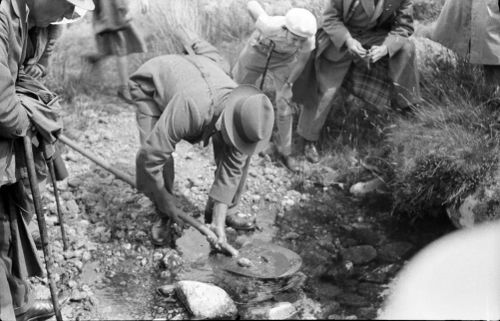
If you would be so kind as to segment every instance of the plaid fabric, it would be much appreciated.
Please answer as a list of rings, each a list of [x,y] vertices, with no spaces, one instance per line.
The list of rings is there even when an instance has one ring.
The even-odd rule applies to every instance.
[[[368,65],[364,60],[357,60],[352,63],[343,83],[342,87],[353,95],[378,108],[390,108],[391,104],[391,97],[393,89],[393,84],[389,77],[388,68],[388,59],[382,59],[376,63]]]

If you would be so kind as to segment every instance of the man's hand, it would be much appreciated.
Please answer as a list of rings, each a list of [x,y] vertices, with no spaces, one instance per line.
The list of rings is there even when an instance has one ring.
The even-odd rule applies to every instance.
[[[293,95],[292,88],[292,84],[287,82],[282,87],[276,94],[276,95],[277,100],[282,99],[288,104],[289,104],[290,106]]]
[[[386,45],[383,45],[379,46],[372,46],[369,51],[369,54],[370,60],[373,64],[385,56],[388,55],[388,49]]]
[[[368,53],[368,52],[362,45],[359,41],[353,38],[348,38],[350,39],[346,40],[346,45],[348,50],[351,54],[359,56],[361,58],[365,58]]]
[[[38,64],[33,64],[35,65],[30,65],[24,68],[25,73],[35,79],[38,79],[44,76],[44,68]]]

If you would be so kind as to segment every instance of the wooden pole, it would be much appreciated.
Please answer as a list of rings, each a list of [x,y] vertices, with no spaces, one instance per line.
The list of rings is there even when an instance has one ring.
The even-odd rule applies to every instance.
[[[46,223],[41,204],[41,197],[35,167],[33,154],[31,137],[28,135],[23,138],[25,158],[31,190],[33,198],[34,206],[41,237],[42,245],[47,272],[48,281],[54,310],[57,321],[62,321],[62,316],[60,311],[57,293],[55,283],[52,272],[53,264],[52,252],[48,238]]]

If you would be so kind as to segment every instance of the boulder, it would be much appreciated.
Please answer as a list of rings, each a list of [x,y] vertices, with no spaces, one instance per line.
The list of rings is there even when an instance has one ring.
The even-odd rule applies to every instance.
[[[214,285],[195,281],[179,281],[176,285],[176,293],[178,297],[185,306],[187,310],[191,313],[194,318],[201,319],[227,319],[234,318],[238,312],[235,304],[226,292],[222,289]]]

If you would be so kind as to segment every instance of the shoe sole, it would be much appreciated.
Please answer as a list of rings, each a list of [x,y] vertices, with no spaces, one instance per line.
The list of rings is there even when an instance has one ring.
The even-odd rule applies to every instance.
[[[41,315],[39,315],[28,319],[25,321],[42,321],[50,318],[54,316],[56,314],[53,312],[49,313],[48,313]]]

